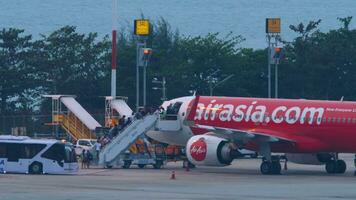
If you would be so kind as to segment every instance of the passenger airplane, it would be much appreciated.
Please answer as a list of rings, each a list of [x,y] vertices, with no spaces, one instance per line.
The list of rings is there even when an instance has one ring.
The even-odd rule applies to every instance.
[[[356,153],[356,102],[338,101],[276,99],[250,98],[220,97],[195,96],[197,97],[183,97],[164,102],[162,107],[166,109],[167,115],[166,120],[159,121],[161,128],[145,133],[150,137],[159,141],[171,144],[177,144],[186,146],[186,153],[190,162],[196,165],[223,166],[229,165],[239,154],[238,149],[243,148],[256,151],[264,157],[260,169],[262,174],[281,174],[280,156],[272,156],[272,152],[285,153],[289,161],[301,164],[325,164],[327,173],[344,173],[346,169],[346,163],[338,158],[338,153]],[[179,123],[174,131],[166,127],[172,127],[173,120]],[[170,114],[177,114],[174,119]]]

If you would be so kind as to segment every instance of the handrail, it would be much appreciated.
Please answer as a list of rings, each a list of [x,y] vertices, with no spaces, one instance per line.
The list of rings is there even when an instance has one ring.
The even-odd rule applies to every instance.
[[[134,119],[131,123],[127,125],[114,137],[105,145],[102,148],[99,155],[99,163],[103,164],[107,163],[112,162],[116,159],[126,150],[143,134],[153,126],[157,122],[158,114],[151,115],[147,115],[140,119]]]
[[[108,145],[116,138],[120,135],[120,133],[124,132],[129,126],[133,124],[133,122],[140,120],[142,120],[147,116],[145,116],[141,119],[135,119],[130,122],[132,123],[127,124],[124,128],[119,131],[117,135],[110,140],[109,143],[105,144],[106,145],[102,147],[101,150],[102,151],[106,148],[107,148]]]
[[[135,122],[138,121],[142,121],[148,116],[150,115],[145,115],[147,116],[143,116],[141,119],[137,119],[135,118],[130,122],[132,123],[127,124],[124,128],[120,130],[116,136],[111,139],[109,143],[105,144],[106,145],[102,147],[101,150],[102,151],[104,151],[105,147],[106,149],[108,145],[112,143],[111,142],[115,140],[115,138],[116,138],[121,135],[121,133],[125,131],[128,128]]]

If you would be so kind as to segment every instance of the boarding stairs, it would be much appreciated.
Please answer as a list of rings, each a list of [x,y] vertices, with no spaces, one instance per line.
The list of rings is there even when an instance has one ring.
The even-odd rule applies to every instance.
[[[77,117],[72,113],[67,113],[69,114],[59,114],[57,118],[60,119],[58,122],[61,126],[74,140],[83,139],[95,139],[96,137],[93,131],[88,128],[85,124],[81,122],[79,118]]]
[[[83,139],[95,139],[96,137],[95,133],[95,129],[102,126],[76,101],[74,96],[64,95],[44,95],[42,96],[52,98],[52,121],[51,125],[58,125],[66,131],[74,140]]]
[[[126,150],[143,134],[154,127],[156,123],[159,118],[159,114],[153,114],[151,115],[147,115],[141,119],[135,119],[132,123],[128,125],[101,150],[99,156],[99,164],[108,167],[112,167],[115,163]]]

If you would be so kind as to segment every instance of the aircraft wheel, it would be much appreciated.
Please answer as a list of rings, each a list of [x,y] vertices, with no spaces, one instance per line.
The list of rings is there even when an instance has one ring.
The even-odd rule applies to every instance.
[[[124,165],[123,163],[122,168],[126,169],[130,168],[131,164],[131,161],[124,161]]]
[[[162,161],[158,161],[158,159],[155,164],[153,164],[154,169],[160,169],[161,168],[163,164]]]
[[[145,167],[147,165],[143,164],[138,164],[138,167],[141,169]]]
[[[338,168],[337,162],[333,161],[330,161],[326,163],[325,168],[327,173],[332,174],[333,174],[337,172],[337,168]]]
[[[271,174],[272,170],[272,164],[271,162],[263,161],[260,167],[260,170],[262,174],[266,175]]]
[[[340,173],[341,174],[345,173],[346,169],[346,165],[345,161],[341,160],[337,160],[336,162],[337,168],[337,172],[335,173]]]
[[[271,173],[274,174],[281,174],[281,166],[280,162],[272,162],[272,166]]]

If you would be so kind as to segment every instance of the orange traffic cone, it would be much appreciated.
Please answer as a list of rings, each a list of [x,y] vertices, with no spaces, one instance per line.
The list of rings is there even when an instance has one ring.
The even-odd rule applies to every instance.
[[[171,178],[172,180],[176,179],[175,175],[175,171],[172,171]]]

